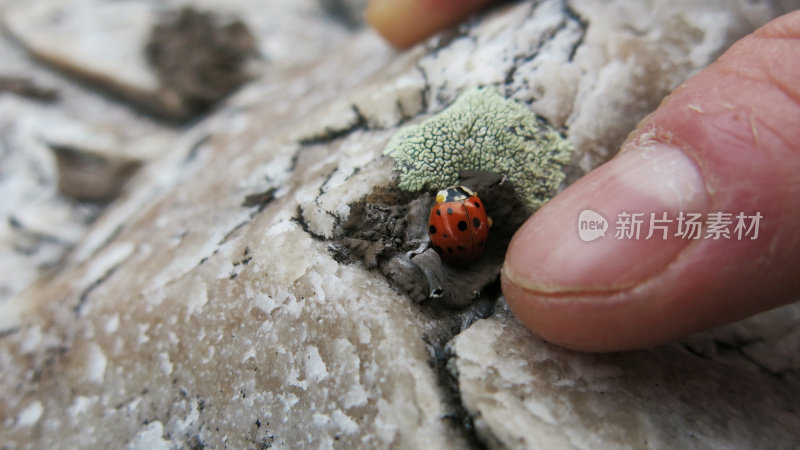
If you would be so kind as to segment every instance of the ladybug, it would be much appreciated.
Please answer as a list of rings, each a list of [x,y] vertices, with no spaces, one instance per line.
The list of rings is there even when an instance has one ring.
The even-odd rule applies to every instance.
[[[487,215],[485,208],[477,194],[464,186],[453,186],[439,191],[436,196],[436,202],[431,209],[429,219],[429,233],[431,242],[434,248],[446,262],[458,266],[465,266],[478,257],[485,247],[492,221]]]

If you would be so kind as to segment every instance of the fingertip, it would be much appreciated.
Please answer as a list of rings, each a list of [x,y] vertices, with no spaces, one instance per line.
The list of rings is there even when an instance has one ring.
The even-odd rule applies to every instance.
[[[525,223],[511,242],[502,275],[502,288],[510,307],[524,325],[548,341],[576,350],[593,351],[624,350],[659,344],[796,300],[800,294],[800,242],[795,229],[800,220],[800,189],[796,174],[800,172],[800,130],[795,126],[800,120],[800,91],[794,81],[800,49],[795,38],[800,36],[800,12],[781,17],[733,46],[718,62],[689,80],[641,123],[619,156],[566,189]],[[580,211],[588,209],[603,220],[614,221],[625,208],[630,213],[655,213],[642,221],[671,218],[671,235],[651,241],[629,234],[580,240]],[[676,216],[682,212],[700,214],[702,231],[689,242],[676,234]],[[749,236],[734,235],[739,216],[751,221],[762,217],[760,230]],[[723,236],[707,232],[708,223],[725,215],[732,223]],[[703,184],[706,195],[688,196],[694,189]],[[675,191],[678,201],[661,194]],[[646,151],[651,144],[659,147],[656,153]]]
[[[521,286],[537,292],[563,293],[568,292],[613,292],[638,284],[662,270],[692,241],[684,239],[676,239],[664,229],[649,228],[645,225],[652,219],[659,220],[664,213],[673,218],[683,211],[704,211],[708,205],[708,198],[702,178],[695,164],[681,149],[657,142],[644,144],[635,151],[626,152],[576,182],[542,208],[518,230],[508,249],[505,264],[507,272],[519,275],[514,279]],[[615,225],[625,219],[630,220],[631,226],[624,229]]]
[[[367,6],[365,14],[367,22],[391,44],[400,49],[408,48],[441,30],[457,24],[493,0],[370,0]]]
[[[614,294],[608,293],[593,295],[575,293],[557,294],[532,291],[514,281],[514,275],[504,269],[501,275],[501,286],[508,306],[524,326],[537,336],[551,343],[573,350],[588,352],[605,352],[629,350],[656,344],[661,342],[656,335],[652,336],[638,328],[636,305],[610,301]]]

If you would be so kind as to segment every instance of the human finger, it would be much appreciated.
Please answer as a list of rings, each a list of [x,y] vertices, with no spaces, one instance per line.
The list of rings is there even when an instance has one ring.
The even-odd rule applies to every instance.
[[[526,222],[511,242],[502,274],[503,289],[511,309],[526,326],[545,339],[575,349],[594,351],[624,350],[657,344],[787,303],[800,297],[800,83],[800,11],[774,20],[732,46],[719,60],[675,90],[631,135],[618,156],[566,189]],[[618,225],[596,241],[584,242],[578,232],[578,216],[588,208]],[[621,218],[630,221],[632,213],[647,221],[670,219],[667,237],[659,230],[647,240],[645,228],[637,240],[632,234],[615,235]],[[699,238],[677,235],[680,215],[699,214],[704,224]],[[729,220],[727,235],[708,234],[715,218]],[[741,216],[744,228],[737,228]]]

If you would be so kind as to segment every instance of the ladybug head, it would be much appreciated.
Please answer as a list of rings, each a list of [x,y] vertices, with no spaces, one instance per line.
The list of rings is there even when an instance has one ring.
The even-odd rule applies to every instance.
[[[465,200],[476,194],[471,190],[464,186],[452,186],[445,189],[438,191],[435,199],[437,203]]]

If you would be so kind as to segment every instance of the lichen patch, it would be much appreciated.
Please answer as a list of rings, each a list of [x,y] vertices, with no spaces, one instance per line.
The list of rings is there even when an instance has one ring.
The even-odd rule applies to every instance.
[[[492,87],[468,89],[449,107],[437,115],[419,124],[402,129],[391,139],[383,153],[393,158],[400,178],[399,188],[410,191],[434,190],[459,183],[459,173],[465,171],[486,171],[503,175],[516,186],[529,208],[535,211],[556,193],[565,178],[563,166],[569,163],[573,147],[566,139],[523,105],[503,97]]]

